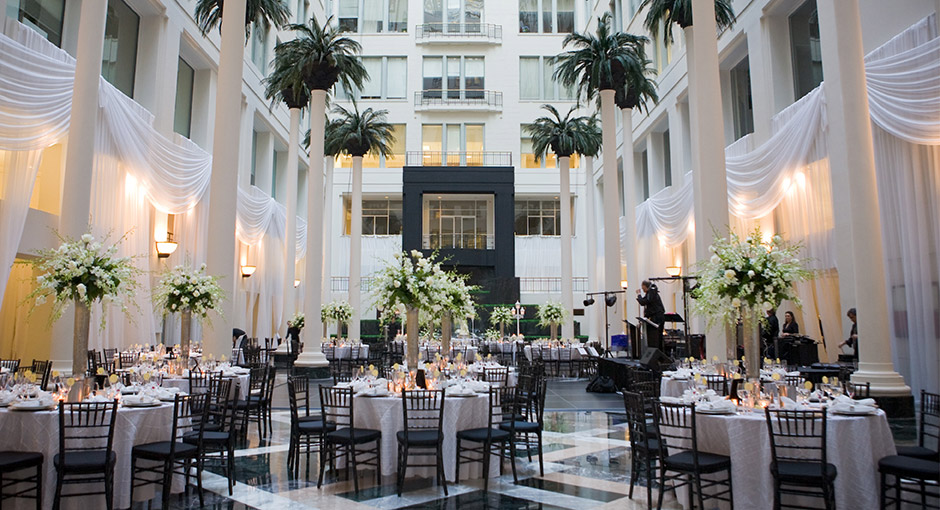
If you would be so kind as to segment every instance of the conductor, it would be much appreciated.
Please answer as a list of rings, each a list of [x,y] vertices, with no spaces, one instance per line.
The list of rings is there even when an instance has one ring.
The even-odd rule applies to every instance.
[[[648,280],[644,280],[641,285],[641,289],[637,289],[637,300],[640,305],[644,307],[644,317],[658,326],[656,328],[648,327],[647,332],[648,347],[654,347],[662,350],[662,344],[663,328],[665,320],[665,310],[659,294],[657,286]]]

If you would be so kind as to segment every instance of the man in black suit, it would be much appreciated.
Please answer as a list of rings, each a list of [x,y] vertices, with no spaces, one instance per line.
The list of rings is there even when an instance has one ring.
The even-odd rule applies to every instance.
[[[648,347],[654,347],[662,350],[662,344],[663,328],[665,320],[665,310],[656,285],[645,279],[641,285],[641,289],[637,289],[637,300],[640,305],[644,307],[644,317],[657,325],[654,329],[652,326],[647,325],[647,337]]]
[[[763,357],[774,359],[776,357],[774,340],[779,336],[780,328],[775,309],[770,309],[766,311],[766,317],[761,329],[761,336]]]

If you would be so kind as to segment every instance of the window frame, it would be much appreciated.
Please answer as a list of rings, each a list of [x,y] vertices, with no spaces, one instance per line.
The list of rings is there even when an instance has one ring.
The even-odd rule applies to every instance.
[[[392,21],[390,9],[393,1],[402,1],[400,0],[378,0],[381,4],[382,19],[377,20],[380,27],[379,31],[364,31],[365,23],[364,17],[366,2],[376,0],[336,0],[335,22],[343,31],[351,33],[364,34],[408,34],[408,12],[407,3],[405,3],[404,16],[403,20]],[[356,6],[356,13],[355,17],[348,16],[340,17],[340,4],[350,3],[354,2]],[[388,28],[394,23],[397,27],[399,23],[403,29],[393,31]],[[344,24],[348,27],[355,24],[355,29],[351,30],[347,28],[343,28]],[[326,10],[328,15],[331,14],[332,7]]]
[[[362,199],[363,206],[362,217],[363,226],[362,231],[362,237],[387,237],[402,236],[403,222],[402,209],[403,199],[401,195],[386,195],[376,196],[364,195]],[[351,195],[344,193],[342,197],[343,215],[342,236],[351,236]],[[366,214],[366,202],[385,202],[384,214]],[[386,234],[376,234],[374,227],[378,218],[384,218]],[[366,225],[367,219],[373,223],[372,233],[367,233]],[[398,233],[392,233],[392,228],[395,224],[393,219],[397,220]],[[369,208],[369,211],[381,211],[381,208]],[[397,204],[396,208],[393,204]]]
[[[576,12],[577,10],[575,0],[571,0],[571,11],[558,11],[558,5],[559,1],[570,1],[568,0],[517,0],[517,10],[518,14],[517,19],[520,34],[564,34],[573,33],[577,28]],[[537,20],[535,30],[523,30],[523,12],[530,13],[534,13]],[[566,21],[570,26],[571,30],[562,31],[558,29],[561,24],[560,13],[570,13],[570,22]],[[534,1],[535,5],[535,11],[522,11],[522,6],[523,2],[529,3]],[[551,22],[551,27],[546,31],[546,20]],[[531,14],[527,15],[531,18]]]
[[[533,101],[572,102],[576,102],[576,92],[574,87],[566,87],[558,81],[551,80],[553,85],[552,97],[548,97],[545,90],[548,77],[546,75],[547,66],[551,64],[549,61],[553,56],[519,55],[519,101]],[[523,75],[522,65],[524,60],[537,62],[538,78],[538,98],[523,98],[523,81],[521,78]],[[553,65],[552,74],[554,74],[554,68],[558,67]]]

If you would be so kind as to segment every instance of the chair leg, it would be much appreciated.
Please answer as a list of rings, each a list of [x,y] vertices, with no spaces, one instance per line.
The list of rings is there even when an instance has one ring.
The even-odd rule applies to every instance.
[[[663,501],[663,497],[666,489],[665,478],[665,469],[661,467],[660,470],[660,475],[659,492],[658,497],[657,510],[661,510]]]
[[[105,474],[105,478],[104,482],[105,486],[106,510],[113,510],[113,466],[109,468]]]
[[[37,467],[37,471],[36,475],[37,479],[36,484],[37,484],[36,491],[36,510],[42,510],[42,491],[43,493],[42,477],[43,465],[39,464]]]
[[[455,468],[455,478],[454,483],[459,485],[460,464],[461,440],[458,438],[456,441],[456,445]]]
[[[198,495],[199,495],[200,507],[204,507],[204,493],[202,483],[203,461],[200,456],[196,461],[196,476]]]
[[[359,494],[358,473],[357,454],[355,444],[349,446],[349,456],[350,460],[348,465],[351,465],[352,469],[352,473],[354,484],[354,488],[355,494]]]
[[[398,446],[398,456],[397,463],[398,469],[396,479],[397,477],[397,493],[399,497],[401,497],[405,474],[407,467],[407,447],[400,444]]]
[[[57,469],[57,480],[54,498],[53,505],[53,510],[59,510],[61,501],[61,493],[63,482],[63,473]],[[132,489],[133,487],[133,480],[132,482]]]
[[[319,473],[317,485],[318,490],[322,485],[322,483],[326,465],[326,462],[323,462],[323,452],[321,452],[321,459],[319,469]],[[328,458],[332,463],[333,449],[333,445],[329,443],[329,448],[326,452]]]
[[[647,452],[644,460],[646,465],[647,485],[647,508],[652,508],[652,485],[653,477],[652,460]]]
[[[443,456],[443,447],[441,443],[439,443],[437,449],[437,463],[438,475],[439,479],[438,482],[443,488],[445,496],[448,496],[448,491],[447,486],[446,475],[444,471]]]
[[[226,463],[227,465],[226,474],[228,485],[228,492],[231,497],[233,494],[233,481],[235,477],[234,470],[234,453],[232,440],[230,435],[229,442],[227,446]]]
[[[543,443],[542,432],[540,428],[536,434],[538,443],[538,455],[539,459],[540,475],[544,477],[544,468],[543,447]]]
[[[172,461],[168,461],[164,463],[163,469],[162,492],[162,510],[168,510],[169,506],[169,502],[171,495],[172,471]],[[184,493],[186,488],[184,487]]]
[[[491,447],[490,443],[484,443],[482,448],[483,456],[483,469],[484,489],[484,493],[488,491],[489,469],[491,453]]]
[[[727,473],[729,496],[729,500],[730,510],[734,510],[734,498],[733,483],[731,470],[729,469]]]
[[[513,473],[514,483],[518,484],[518,479],[516,467],[515,442],[509,440],[510,458],[511,468]]]
[[[632,499],[633,495],[634,488],[638,474],[637,466],[638,462],[637,453],[634,449],[631,453],[631,465],[630,486],[628,494],[628,498]]]

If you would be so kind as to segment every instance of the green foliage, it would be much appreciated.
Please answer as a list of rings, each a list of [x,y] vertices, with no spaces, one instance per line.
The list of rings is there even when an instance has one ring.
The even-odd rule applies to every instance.
[[[340,116],[328,122],[325,135],[324,150],[325,154],[337,154],[344,153],[354,156],[363,156],[367,153],[386,155],[391,154],[391,147],[395,140],[392,125],[387,122],[387,110],[374,111],[371,107],[361,112],[354,101],[352,112],[337,104],[333,109],[333,113]]]
[[[287,23],[291,11],[284,0],[246,0],[246,13],[245,17],[246,35],[250,34],[252,23],[256,28],[260,26],[266,30],[270,29],[272,24],[279,27]],[[224,0],[199,0],[196,6],[194,16],[198,26],[205,36],[211,29],[217,27],[221,30]]]
[[[593,117],[582,116],[571,118],[576,107],[572,107],[562,119],[556,107],[546,104],[541,107],[552,115],[537,118],[532,124],[525,126],[524,130],[532,137],[532,149],[537,161],[542,160],[550,149],[557,157],[569,157],[575,153],[579,153],[585,148],[592,150],[601,145],[601,132],[595,129],[596,121],[592,121]]]
[[[673,39],[670,27],[674,22],[684,29],[693,25],[692,0],[643,0],[638,9],[649,8],[644,24],[654,39],[658,37],[661,27],[664,45],[668,47],[673,43]],[[715,0],[715,10],[716,24],[719,31],[732,26],[735,20],[735,15],[730,0]]]

